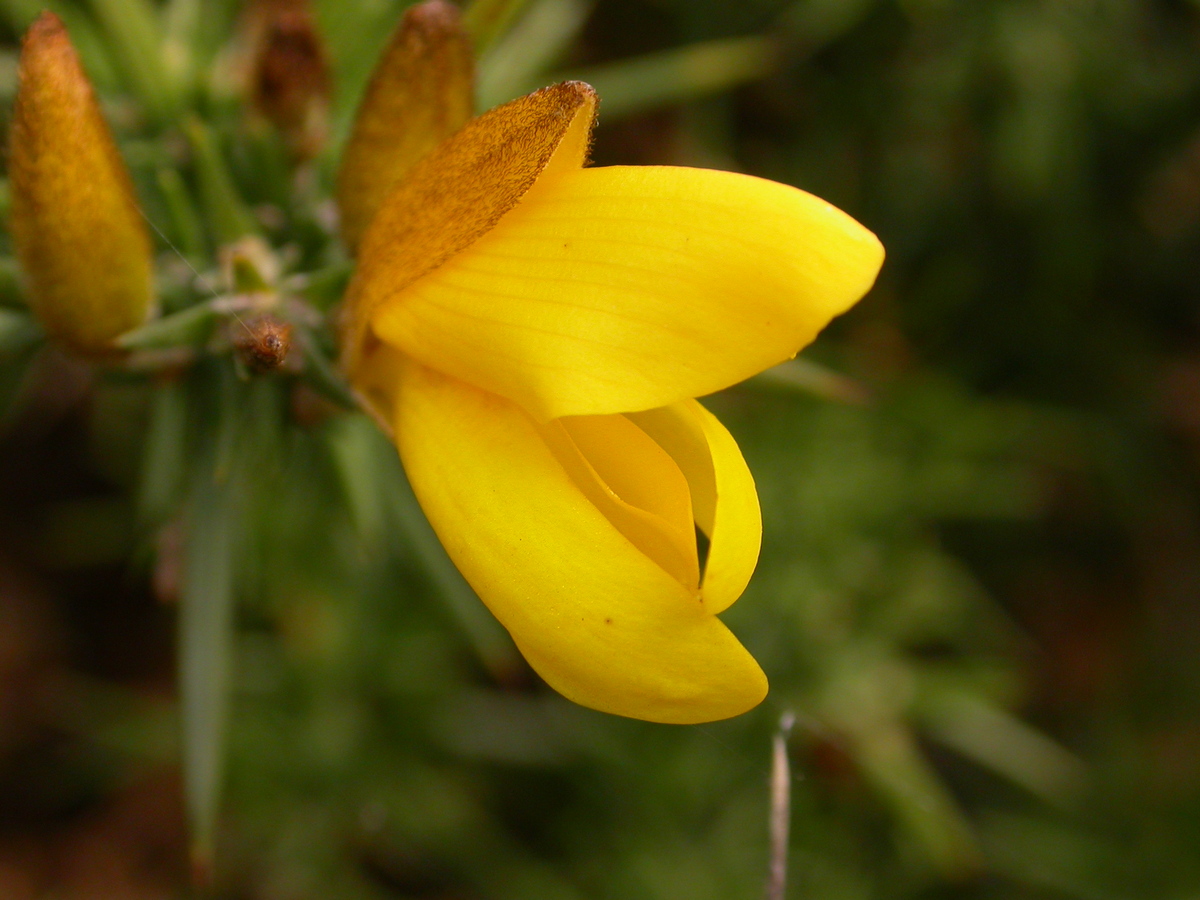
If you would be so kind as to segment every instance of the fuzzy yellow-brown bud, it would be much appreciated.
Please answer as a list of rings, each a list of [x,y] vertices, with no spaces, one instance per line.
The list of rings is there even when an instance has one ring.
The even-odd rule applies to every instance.
[[[352,252],[386,195],[420,159],[467,122],[473,111],[473,66],[470,46],[456,7],[442,0],[430,0],[409,8],[375,70],[356,117],[353,131],[343,154],[336,186],[344,241]]]
[[[251,97],[255,107],[282,132],[296,157],[310,159],[319,152],[327,137],[330,77],[328,56],[308,0],[263,0],[259,8],[259,33],[251,69]]]
[[[25,37],[20,58],[18,89],[10,135],[9,170],[12,199],[10,226],[32,309],[52,336],[81,354],[103,354],[117,336],[145,321],[152,303],[151,246],[133,197],[131,183],[64,25],[58,17],[46,11],[33,23]]]

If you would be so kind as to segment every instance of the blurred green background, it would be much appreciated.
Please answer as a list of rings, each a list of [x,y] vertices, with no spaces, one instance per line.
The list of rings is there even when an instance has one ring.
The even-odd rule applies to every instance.
[[[619,719],[573,706],[541,685],[444,557],[412,501],[393,450],[364,418],[305,414],[278,385],[240,387],[255,464],[237,543],[235,679],[227,783],[217,834],[216,896],[268,900],[335,898],[702,900],[761,896],[766,877],[769,744],[782,712],[795,713],[790,897],[808,900],[1200,900],[1200,2],[1179,0],[531,0],[482,58],[481,107],[566,76],[592,81],[602,98],[595,162],[719,166],[793,183],[834,202],[878,233],[890,254],[877,288],[798,360],[707,401],[738,439],[758,481],[766,522],[762,561],[748,591],[724,618],[768,671],[773,691],[760,709],[732,721],[685,729]],[[195,388],[88,370],[23,339],[12,252],[4,246],[0,281],[0,898],[168,898],[188,895],[173,661],[180,529],[172,514],[169,424]],[[315,3],[334,73],[333,144],[302,184],[280,169],[278,147],[248,123],[220,64],[240,13],[233,0],[93,0],[58,5],[97,85],[148,214],[205,271],[214,257],[171,206],[174,180],[209,192],[181,123],[186,109],[204,117],[266,236],[309,269],[338,262],[323,217],[337,149],[368,73],[405,3],[383,0]],[[0,100],[11,106],[18,37],[41,3],[1,2]],[[163,243],[162,269],[180,265]]]

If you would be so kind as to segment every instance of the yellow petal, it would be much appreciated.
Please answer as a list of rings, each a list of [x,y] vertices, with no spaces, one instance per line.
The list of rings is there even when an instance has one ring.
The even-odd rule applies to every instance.
[[[698,592],[699,578],[698,556],[688,484],[678,465],[651,437],[622,415],[555,420],[542,427],[543,437],[560,463],[584,494],[631,542],[692,592]]]
[[[570,81],[538,91],[497,108],[472,121],[426,157],[388,195],[361,240],[357,271],[344,299],[346,322],[343,332],[343,365],[354,379],[360,357],[368,350],[366,326],[379,304],[398,298],[403,289],[476,241],[522,198],[544,171],[558,167],[579,169],[586,155],[596,104],[595,92],[587,85]]]
[[[632,414],[628,416],[672,456],[688,480],[697,526],[711,539],[701,589],[704,603],[710,612],[719,613],[733,603],[743,592],[756,566],[761,542],[761,514],[753,478],[734,439],[716,417],[695,400],[688,400],[666,407]]]
[[[431,366],[514,400],[540,418],[649,409],[719,390],[793,356],[833,318],[857,301],[873,283],[884,254],[876,237],[830,204],[795,188],[735,173],[670,167],[563,168],[545,173],[517,207],[471,246],[388,299],[372,319],[378,337]]]
[[[343,239],[352,252],[390,189],[443,140],[460,129],[471,116],[473,105],[473,65],[471,49],[456,6],[443,0],[431,0],[408,9],[375,70],[360,105],[349,140],[343,152],[336,186]]]
[[[34,311],[50,333],[80,353],[104,352],[118,335],[144,322],[152,301],[150,243],[133,198],[131,183],[65,28],[58,17],[46,11],[32,24],[25,38],[20,59],[18,91],[10,134],[9,171],[12,198],[11,231]]]
[[[766,691],[765,675],[737,640],[685,587],[637,549],[592,504],[559,464],[534,421],[510,402],[412,363],[401,372],[393,418],[398,446],[413,488],[447,551],[476,591],[511,634],[528,661],[550,685],[575,702],[603,711],[660,722],[693,723],[738,715],[760,702]]]

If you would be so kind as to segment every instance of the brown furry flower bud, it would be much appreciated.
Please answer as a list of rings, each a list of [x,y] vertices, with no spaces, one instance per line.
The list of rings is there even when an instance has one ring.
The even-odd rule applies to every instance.
[[[258,39],[251,68],[251,97],[255,107],[282,132],[296,155],[303,159],[311,158],[320,150],[327,136],[330,89],[330,72],[328,55],[309,4],[304,0],[266,0],[261,7]]]
[[[152,304],[151,246],[138,210],[129,178],[65,28],[58,17],[46,11],[33,23],[25,37],[20,58],[18,89],[10,136],[9,169],[12,198],[11,230],[33,310],[51,335],[81,354],[101,354],[109,349],[115,337],[145,321]]]
[[[270,315],[263,315],[253,320],[242,324],[241,331],[234,339],[234,345],[241,360],[250,369],[257,372],[266,372],[278,369],[286,362],[291,346],[292,326]]]
[[[342,232],[345,243],[352,251],[389,191],[425,155],[466,123],[473,111],[473,65],[470,45],[456,7],[443,0],[428,0],[409,9],[377,65],[355,119],[353,130],[343,154],[337,181],[337,198],[342,220]]]

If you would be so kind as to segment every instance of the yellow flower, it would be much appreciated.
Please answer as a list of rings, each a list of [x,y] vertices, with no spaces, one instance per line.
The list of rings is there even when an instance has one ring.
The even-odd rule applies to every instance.
[[[598,100],[589,85],[567,82],[536,92],[476,118],[394,179],[358,243],[358,269],[346,297],[343,362],[353,382],[394,437],[414,491],[452,559],[540,675],[567,698],[599,710],[661,722],[692,723],[734,716],[760,703],[768,687],[760,667],[716,615],[739,598],[756,564],[762,526],[752,477],[730,433],[693,398],[725,388],[793,355],[870,288],[883,259],[878,239],[836,208],[795,188],[733,173],[672,167],[584,168]],[[703,566],[697,553],[697,528],[710,544]]]

